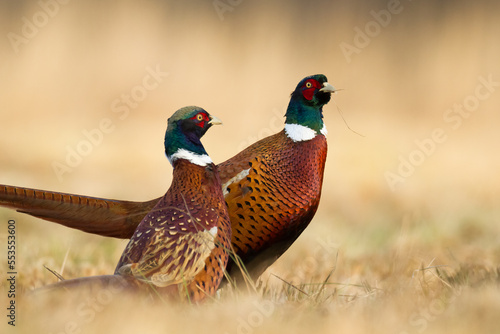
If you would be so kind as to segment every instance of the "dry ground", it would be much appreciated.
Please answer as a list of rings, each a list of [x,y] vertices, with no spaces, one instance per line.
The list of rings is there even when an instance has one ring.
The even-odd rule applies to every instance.
[[[188,5],[173,1],[121,2],[105,5],[98,2],[70,2],[60,7],[27,43],[14,48],[7,37],[10,31],[22,35],[23,18],[30,20],[42,10],[37,2],[15,1],[1,3],[0,80],[0,183],[122,199],[147,200],[164,193],[170,183],[171,169],[162,152],[166,120],[179,106],[198,104],[225,121],[225,126],[210,131],[203,142],[215,162],[223,161],[251,142],[281,129],[282,115],[295,84],[306,75],[323,72],[337,88],[344,88],[325,109],[329,149],[322,201],[314,221],[288,252],[263,275],[255,290],[225,288],[216,299],[199,306],[142,301],[113,290],[77,297],[61,293],[34,298],[28,291],[57,281],[43,266],[54,269],[67,278],[111,273],[127,241],[91,236],[0,208],[0,327],[2,333],[159,333],[262,333],[266,332],[367,333],[490,333],[499,332],[500,296],[500,225],[499,130],[500,85],[483,86],[484,81],[500,82],[498,4],[492,1],[469,2],[402,1],[385,26],[377,27],[371,11],[388,10],[388,2],[280,1],[271,3],[243,1],[219,17],[211,0]],[[17,221],[17,327],[7,325],[7,220]],[[105,117],[115,126],[59,179],[53,169],[53,162],[65,163],[67,152],[87,140],[83,131],[95,130]],[[128,112],[114,112],[113,105],[142,84],[150,68],[169,73]],[[347,59],[340,49],[343,42],[355,46],[356,33],[368,26],[373,29],[371,38]],[[404,175],[392,187],[386,180],[387,172]],[[340,107],[349,126],[365,136],[359,136],[345,126],[336,105]]]

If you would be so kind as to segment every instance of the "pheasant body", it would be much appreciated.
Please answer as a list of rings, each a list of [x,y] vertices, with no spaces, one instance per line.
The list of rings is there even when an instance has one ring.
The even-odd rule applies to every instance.
[[[326,139],[322,134],[309,141],[294,142],[283,131],[266,138],[227,161],[218,165],[222,181],[233,233],[232,244],[235,250],[253,276],[258,276],[266,268],[266,264],[273,262],[290,246],[307,226],[316,212],[320,200],[327,149]],[[241,169],[242,179],[231,184],[229,178]],[[261,251],[268,248],[268,252]]]
[[[221,182],[216,168],[201,144],[200,139],[213,123],[221,123],[199,107],[186,107],[178,111],[169,119],[165,140],[165,152],[174,169],[172,184],[166,193],[140,222],[117,264],[115,274],[134,279],[145,283],[162,294],[198,302],[208,296],[213,296],[222,280],[229,255],[231,231],[227,210],[221,188]]]

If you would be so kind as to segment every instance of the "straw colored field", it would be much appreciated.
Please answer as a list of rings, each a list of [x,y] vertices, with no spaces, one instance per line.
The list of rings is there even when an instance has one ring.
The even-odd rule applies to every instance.
[[[500,9],[496,2],[357,1],[345,2],[323,1],[196,1],[189,4],[171,1],[119,1],[112,3],[45,0],[2,2],[0,11],[0,183],[119,199],[144,200],[163,194],[171,182],[171,168],[163,153],[163,137],[168,116],[184,105],[200,105],[224,121],[224,126],[209,131],[203,142],[215,162],[223,161],[254,141],[280,130],[289,95],[303,76],[323,72],[334,86],[342,89],[324,109],[329,148],[322,201],[314,221],[287,253],[264,274],[256,291],[224,289],[216,300],[200,306],[149,303],[106,290],[93,299],[56,294],[41,298],[26,297],[28,291],[57,281],[44,265],[68,278],[111,273],[126,243],[74,231],[0,208],[0,315],[2,332],[84,333],[89,332],[190,332],[257,333],[261,332],[440,333],[498,332],[500,239],[498,127],[500,116],[500,25],[495,14]],[[16,221],[17,248],[16,327],[8,326],[7,241],[9,218]]]

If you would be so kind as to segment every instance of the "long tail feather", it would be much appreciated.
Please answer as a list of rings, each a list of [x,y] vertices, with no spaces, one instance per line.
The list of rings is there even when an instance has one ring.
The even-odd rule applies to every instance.
[[[124,201],[98,198],[19,187],[4,185],[0,185],[0,205],[27,214],[86,232],[111,237],[126,239],[130,238],[143,217],[152,209],[159,199],[143,202]]]

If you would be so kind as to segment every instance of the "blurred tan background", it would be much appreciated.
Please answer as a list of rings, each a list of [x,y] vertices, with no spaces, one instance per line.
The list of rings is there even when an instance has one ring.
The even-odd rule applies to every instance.
[[[328,129],[329,152],[322,200],[316,218],[299,242],[304,245],[323,235],[343,246],[345,252],[355,252],[362,242],[398,234],[404,221],[419,224],[432,221],[451,233],[464,224],[499,224],[498,196],[500,191],[499,156],[500,85],[479,91],[489,95],[474,105],[474,97],[481,78],[500,83],[499,3],[494,1],[342,1],[187,1],[83,1],[44,1],[44,6],[34,1],[1,1],[0,11],[0,183],[118,199],[145,200],[164,194],[171,181],[171,168],[163,152],[163,138],[167,118],[181,106],[200,105],[224,121],[224,126],[211,129],[204,139],[205,147],[216,163],[229,158],[251,142],[282,129],[284,111],[294,86],[306,75],[324,73],[335,87],[342,89],[323,110]],[[22,230],[68,233],[56,226],[1,210],[2,217],[16,216]],[[386,180],[387,172],[398,173],[402,159],[417,161],[419,165],[392,188]],[[66,164],[68,150],[87,149],[71,170],[57,176],[52,163]],[[425,142],[440,127],[442,141],[423,159],[415,141]],[[89,150],[84,132],[97,129],[106,118],[108,129]],[[162,73],[155,89],[145,90],[142,83],[153,69]],[[446,111],[465,101],[473,104],[466,118]],[[349,126],[364,137],[349,130],[342,119],[338,106]],[[123,100],[126,94],[133,97],[129,108]],[[71,233],[72,238],[100,238]]]
[[[500,157],[498,153],[500,110],[500,4],[496,1],[322,1],[247,1],[243,0],[147,1],[122,1],[10,0],[0,2],[0,184],[5,184],[119,199],[148,200],[163,194],[171,182],[172,169],[164,155],[163,140],[167,118],[180,107],[197,104],[223,120],[225,125],[211,129],[202,141],[215,163],[228,159],[250,143],[282,129],[284,112],[291,92],[304,76],[323,72],[340,91],[324,109],[329,145],[322,200],[315,219],[289,251],[264,275],[263,301],[275,303],[275,313],[253,330],[299,332],[303,328],[313,332],[388,333],[493,332],[498,329],[500,236]],[[0,208],[0,245],[5,245],[7,219],[16,219],[18,291],[28,290],[57,281],[44,265],[68,278],[111,273],[127,241],[103,238],[76,231]],[[240,332],[239,321],[255,313],[255,295],[245,298],[226,291],[218,302],[199,309],[163,305],[158,310],[145,307],[145,312],[125,311],[131,322],[118,323],[112,319],[124,319],[121,299],[107,306],[93,322],[84,324],[66,298],[34,304],[18,297],[18,321],[26,326],[26,332],[40,331],[39,323],[61,322],[45,332],[62,332],[65,314],[91,332],[121,328],[119,333],[166,331],[198,332],[213,328],[218,332]],[[307,284],[308,298],[274,277],[271,273],[295,284]],[[316,287],[328,277],[330,284],[321,295]],[[7,303],[6,284],[1,285],[1,305]]]

